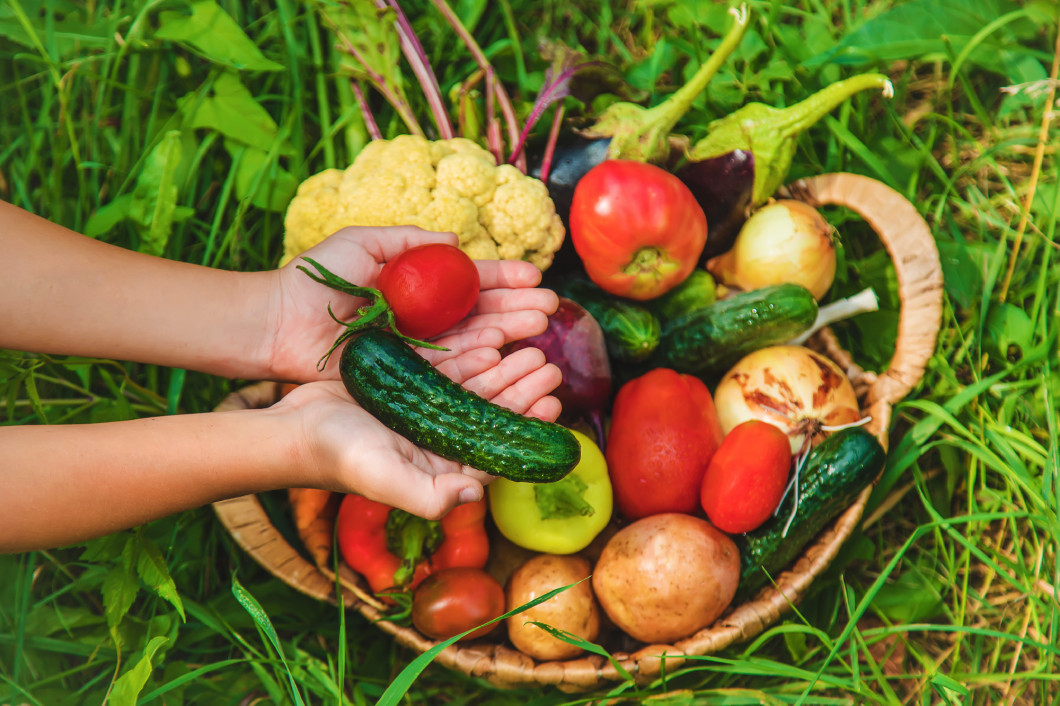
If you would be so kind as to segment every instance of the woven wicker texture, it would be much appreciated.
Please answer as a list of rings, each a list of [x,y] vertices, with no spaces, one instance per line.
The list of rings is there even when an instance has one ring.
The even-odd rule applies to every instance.
[[[934,350],[942,309],[942,277],[938,254],[930,229],[913,205],[898,192],[869,177],[842,173],[818,176],[790,184],[786,194],[816,206],[839,205],[857,212],[875,230],[894,263],[901,303],[896,350],[886,370],[877,374],[860,369],[827,328],[813,337],[808,345],[825,353],[844,368],[858,392],[864,413],[872,418],[867,426],[886,447],[892,407],[918,383]],[[854,504],[809,546],[799,560],[754,598],[735,607],[713,625],[671,645],[646,645],[631,653],[611,653],[623,669],[644,681],[682,666],[686,656],[710,654],[756,635],[796,604],[816,577],[828,566],[860,520],[871,489],[866,489]],[[442,652],[436,660],[451,668],[502,686],[552,684],[569,691],[588,690],[622,678],[612,662],[595,655],[559,662],[539,662],[503,644],[473,643],[453,646]],[[321,600],[335,601],[335,577],[306,560],[273,526],[257,496],[245,496],[214,504],[217,514],[240,546],[272,573],[296,589]],[[340,574],[344,604],[356,608],[370,620],[379,619],[381,606],[369,593],[360,578],[345,568]],[[279,398],[279,385],[260,382],[231,395],[217,409],[255,408],[268,406]],[[410,648],[421,652],[436,644],[413,630],[380,620],[379,627]]]

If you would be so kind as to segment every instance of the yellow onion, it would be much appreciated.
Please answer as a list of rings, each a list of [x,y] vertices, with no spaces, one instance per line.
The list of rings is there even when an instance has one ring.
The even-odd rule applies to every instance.
[[[813,207],[797,200],[777,200],[755,211],[742,227],[730,250],[709,260],[706,267],[722,284],[750,291],[775,284],[790,283],[802,285],[820,300],[832,284],[836,269],[836,254],[831,235],[833,229]]]
[[[840,368],[829,359],[803,346],[783,345],[764,348],[745,356],[726,373],[715,390],[714,401],[719,421],[725,434],[744,421],[758,419],[777,426],[788,435],[793,454],[798,454],[823,439],[830,430],[859,422],[861,417],[859,404],[852,383]]]

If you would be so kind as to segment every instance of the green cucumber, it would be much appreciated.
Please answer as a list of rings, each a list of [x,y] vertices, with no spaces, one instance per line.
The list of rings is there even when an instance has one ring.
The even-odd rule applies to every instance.
[[[345,346],[340,357],[340,372],[347,391],[367,411],[389,428],[421,447],[484,472],[521,482],[554,482],[566,476],[580,460],[580,444],[571,432],[560,425],[525,416],[488,401],[464,388],[441,373],[402,340],[384,330],[374,329],[355,335]]]
[[[712,275],[704,269],[696,268],[683,282],[659,297],[645,302],[649,309],[664,323],[696,310],[712,305],[716,300],[716,283]]]
[[[816,321],[818,309],[817,301],[807,289],[797,284],[780,284],[738,294],[701,309],[694,310],[665,324],[653,360],[660,367],[670,367],[678,372],[697,375],[722,372],[749,353],[770,346],[786,343],[811,328]]]
[[[573,278],[558,287],[559,294],[575,302],[587,310],[600,325],[603,331],[609,357],[618,362],[640,362],[648,359],[659,344],[661,328],[658,318],[646,307],[607,292],[588,280]]]
[[[790,491],[775,515],[764,524],[751,532],[733,537],[740,551],[741,567],[740,594],[745,597],[761,588],[792,562],[826,525],[852,505],[862,490],[873,482],[882,470],[886,459],[886,452],[874,436],[861,427],[850,427],[834,432],[810,451],[799,473],[796,496],[794,488]]]

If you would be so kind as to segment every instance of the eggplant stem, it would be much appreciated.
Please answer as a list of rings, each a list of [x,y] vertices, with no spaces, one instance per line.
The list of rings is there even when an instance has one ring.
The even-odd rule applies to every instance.
[[[696,97],[702,93],[724,63],[741,42],[749,26],[750,12],[745,4],[729,9],[729,13],[734,17],[734,23],[705,63],[701,65],[692,78],[663,102],[645,111],[643,118],[645,124],[652,124],[657,131],[669,133],[683,115],[687,113]]]
[[[772,120],[768,120],[772,125],[772,130],[786,136],[801,133],[816,123],[846,100],[859,92],[873,88],[879,88],[886,99],[894,96],[893,84],[888,77],[878,73],[866,73],[852,76],[829,85],[816,93],[789,107],[779,109]]]

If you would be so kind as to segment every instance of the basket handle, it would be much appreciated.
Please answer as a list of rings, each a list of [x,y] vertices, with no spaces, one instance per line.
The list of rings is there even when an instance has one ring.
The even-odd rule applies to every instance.
[[[789,185],[788,193],[814,206],[839,205],[857,212],[875,231],[894,262],[901,305],[895,352],[886,370],[871,379],[865,398],[864,405],[884,434],[888,425],[890,406],[902,399],[919,381],[934,351],[942,314],[942,277],[938,250],[928,224],[910,201],[897,191],[876,179],[851,173],[830,173],[800,180]]]

